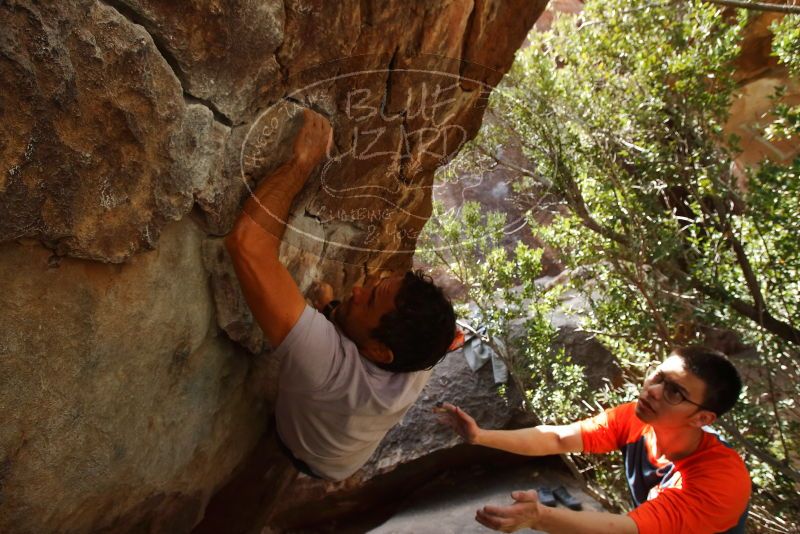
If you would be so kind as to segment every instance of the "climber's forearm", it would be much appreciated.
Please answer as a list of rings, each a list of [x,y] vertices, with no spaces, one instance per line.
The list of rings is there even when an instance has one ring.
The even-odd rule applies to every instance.
[[[327,119],[307,109],[303,111],[303,124],[293,143],[291,159],[261,180],[253,195],[249,198],[232,231],[224,240],[231,258],[245,298],[256,320],[273,347],[281,343],[297,322],[305,306],[305,301],[292,277],[279,260],[279,249],[292,203],[325,153],[326,147],[331,141],[331,130]]]
[[[231,234],[231,240],[236,240],[236,247],[265,247],[277,258],[279,246],[284,234],[287,221],[292,203],[306,182],[311,170],[290,161],[262,180],[252,195],[248,198]]]
[[[259,251],[259,253],[270,253],[277,262],[279,245],[284,233],[288,216],[292,203],[303,187],[314,169],[325,155],[328,147],[332,142],[332,130],[326,118],[306,108],[303,112],[303,123],[292,144],[292,154],[290,159],[261,180],[253,194],[246,201],[243,211],[227,241],[230,249],[260,247],[268,247],[267,251]],[[262,231],[267,237],[261,236]]]
[[[289,272],[280,262],[278,251],[292,203],[310,174],[310,169],[293,161],[281,167],[262,180],[255,192],[247,201],[231,233],[226,237],[225,242],[246,301],[254,317],[272,346],[277,347],[289,333],[305,307],[305,301]]]

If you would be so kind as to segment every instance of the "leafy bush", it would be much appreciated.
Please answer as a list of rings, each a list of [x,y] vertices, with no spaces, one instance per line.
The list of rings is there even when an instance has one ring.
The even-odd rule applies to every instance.
[[[582,276],[572,278],[569,288],[583,294],[590,304],[582,327],[596,334],[615,354],[625,374],[623,386],[590,392],[573,364],[548,348],[553,336],[546,319],[558,298],[536,287],[538,252],[521,245],[512,253],[502,248],[497,230],[503,225],[498,214],[481,214],[478,206],[466,206],[459,216],[437,213],[427,228],[429,239],[441,246],[434,258],[455,273],[491,327],[490,335],[509,338],[515,320],[524,319],[526,335],[506,344],[521,384],[527,389],[530,407],[546,418],[566,421],[633,397],[646,365],[663,358],[671,346],[725,339],[727,348],[745,376],[747,389],[735,411],[719,421],[723,435],[744,454],[755,485],[750,527],[784,531],[800,518],[798,456],[800,441],[800,331],[796,320],[800,317],[800,158],[788,165],[767,162],[739,173],[734,165],[739,141],[723,132],[736,86],[733,73],[742,33],[752,14],[739,10],[734,17],[710,3],[697,1],[655,3],[644,0],[589,1],[580,17],[560,17],[549,32],[535,33],[492,98],[485,127],[446,172],[483,172],[501,167],[515,174],[515,199],[530,212],[530,224],[538,238],[557,251],[565,268]],[[775,52],[795,76],[800,68],[800,32],[797,18],[787,17],[775,25]],[[621,506],[624,501],[613,458],[594,463],[590,475]],[[797,109],[777,105],[769,136],[797,135]],[[537,226],[532,216],[546,210],[555,217],[550,225]]]

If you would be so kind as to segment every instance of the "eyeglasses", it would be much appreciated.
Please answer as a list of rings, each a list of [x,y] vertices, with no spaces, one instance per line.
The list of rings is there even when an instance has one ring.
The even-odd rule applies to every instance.
[[[675,382],[667,378],[662,371],[654,367],[648,369],[645,380],[645,385],[659,384],[663,384],[662,389],[663,390],[662,397],[666,402],[672,405],[677,405],[683,402],[686,402],[705,410],[711,410],[701,404],[688,399],[682,388]]]

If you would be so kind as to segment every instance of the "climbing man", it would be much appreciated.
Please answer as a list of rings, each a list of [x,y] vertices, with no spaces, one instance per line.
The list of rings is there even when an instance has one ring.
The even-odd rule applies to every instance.
[[[647,375],[637,401],[618,406],[590,419],[563,426],[540,425],[536,427],[509,431],[485,430],[478,427],[473,418],[452,404],[445,404],[439,409],[441,422],[451,426],[465,441],[518,454],[534,456],[568,453],[604,453],[620,449],[624,458],[626,476],[635,508],[628,515],[545,507],[539,501],[537,491],[515,491],[511,495],[515,502],[509,506],[487,506],[477,511],[476,520],[489,528],[509,532],[526,527],[550,532],[644,534],[721,533],[743,533],[751,486],[748,472],[740,456],[706,427],[733,407],[741,391],[742,383],[736,368],[723,354],[700,347],[681,347],[673,350],[669,357]]]
[[[274,350],[272,357],[281,359],[275,416],[278,439],[298,469],[310,475],[332,480],[346,479],[366,462],[388,430],[398,422],[418,397],[430,374],[430,369],[444,356],[455,336],[455,317],[452,305],[430,278],[414,271],[382,278],[368,277],[364,285],[353,287],[351,295],[338,305],[329,287],[315,298],[316,309],[308,306],[287,269],[279,262],[279,250],[291,204],[332,144],[332,131],[327,119],[308,109],[303,111],[303,123],[293,143],[292,158],[261,181],[225,241],[247,303]]]

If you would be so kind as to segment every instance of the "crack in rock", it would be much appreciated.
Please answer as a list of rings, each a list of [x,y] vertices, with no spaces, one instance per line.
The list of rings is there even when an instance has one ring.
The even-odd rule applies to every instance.
[[[149,29],[150,21],[145,17],[119,0],[97,0],[97,2],[117,11],[120,15],[131,23],[142,28],[151,39],[155,48],[167,64],[179,83],[185,99],[189,102],[203,105],[211,111],[216,121],[228,127],[234,126],[233,121],[223,113],[219,109],[214,103],[207,99],[202,99],[191,94],[186,88],[189,84],[186,79],[186,75],[181,68],[179,62],[175,56],[169,52],[167,47],[160,37]]]

